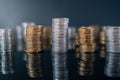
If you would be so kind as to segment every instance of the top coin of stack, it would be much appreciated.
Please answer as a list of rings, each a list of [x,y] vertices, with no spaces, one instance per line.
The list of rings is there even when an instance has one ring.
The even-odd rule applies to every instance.
[[[82,27],[78,29],[78,34],[77,32],[78,40],[79,48],[80,52],[94,52],[96,50],[97,46],[96,41],[97,41],[98,33],[98,28],[93,26],[91,27]]]
[[[42,41],[41,43],[42,35],[42,26],[38,25],[40,26],[28,26],[26,32],[27,30],[26,37],[26,52],[38,52],[42,51],[42,45],[41,47]]]

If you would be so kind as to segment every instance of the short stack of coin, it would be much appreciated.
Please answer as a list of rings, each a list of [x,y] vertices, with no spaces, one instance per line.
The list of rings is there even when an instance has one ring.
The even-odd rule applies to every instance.
[[[111,77],[120,77],[120,53],[112,53],[108,52],[107,54],[105,66],[105,75]]]
[[[82,76],[89,76],[93,75],[94,69],[95,55],[94,53],[82,53],[78,54],[80,55],[80,60],[78,60],[78,66],[79,74]]]
[[[79,46],[79,51],[84,53],[87,52],[92,52],[96,51],[97,47],[98,33],[98,28],[96,27],[80,27],[82,28],[78,28],[77,37],[76,39],[78,40],[76,41],[78,46]]]
[[[65,80],[67,75],[67,60],[66,62],[67,56],[67,37],[68,25],[69,19],[67,18],[54,18],[52,21],[52,53],[53,59],[52,57],[53,63],[53,79],[56,80]]]
[[[14,73],[14,61],[13,63],[14,59],[14,55],[13,57],[14,53],[14,35],[12,30],[10,29],[0,29],[0,48],[1,62],[1,70],[2,74],[5,74]]]
[[[30,77],[41,77],[42,75],[42,68],[41,59],[42,49],[43,51],[42,44],[42,36],[43,32],[41,31],[43,31],[43,27],[39,25],[40,26],[28,26],[26,32],[27,30],[26,37],[26,48],[25,52],[27,53],[27,67],[28,73]]]
[[[107,52],[120,52],[120,34],[119,36],[120,32],[120,27],[113,26],[110,26],[106,27],[106,48]]]
[[[43,44],[43,50],[51,50],[51,39],[52,31],[51,27],[43,27],[43,38],[42,36]]]
[[[106,55],[106,34],[105,36],[106,31],[106,27],[104,26],[103,25],[102,30],[100,33],[100,44],[101,48],[100,57],[104,58]]]

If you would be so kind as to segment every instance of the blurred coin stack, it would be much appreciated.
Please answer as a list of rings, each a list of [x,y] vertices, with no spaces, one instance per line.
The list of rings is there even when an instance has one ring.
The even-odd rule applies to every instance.
[[[105,68],[105,75],[111,77],[120,77],[120,53],[109,53],[111,52],[107,53],[106,61]]]
[[[26,32],[27,30],[26,37],[26,48],[25,52],[27,53],[27,67],[28,73],[30,77],[41,77],[42,75],[42,68],[41,59],[42,49],[43,51],[42,46],[42,36],[43,32],[42,31],[43,27],[39,25],[40,26],[28,26]]]
[[[95,57],[95,53],[81,53],[79,54],[80,56],[79,55],[80,59],[78,60],[78,64],[79,74],[82,76],[89,76],[93,75],[94,67]]]
[[[26,32],[27,26],[34,26],[36,24],[33,22],[22,22],[22,27],[21,25],[22,33],[22,45],[21,43],[22,47],[22,50],[24,50],[26,46]],[[24,54],[23,57],[24,61],[26,61],[26,54]],[[19,45],[18,44],[18,46],[19,46]]]
[[[103,59],[106,55],[106,34],[105,36],[106,31],[106,27],[104,26],[103,25],[102,30],[100,33],[100,44],[101,48],[100,57],[103,57]]]
[[[14,73],[14,35],[12,30],[10,29],[0,29],[0,48],[1,62],[1,70],[2,74],[5,74]]]
[[[96,27],[80,27],[82,28],[78,28],[78,31],[76,37],[77,41],[76,39],[76,44],[78,45],[79,49],[79,51],[84,53],[87,52],[92,52],[96,51],[97,47],[98,33],[98,28]]]
[[[107,52],[120,52],[120,34],[119,36],[120,32],[120,27],[111,26],[107,26],[109,27],[106,27],[106,48]]]
[[[76,29],[75,27],[69,27],[68,30],[68,50],[76,49],[75,48],[75,41]]]
[[[52,31],[51,27],[43,27],[43,35],[42,39],[43,45],[43,50],[51,50],[51,39]]]
[[[120,34],[119,36],[120,32],[120,27],[114,26],[107,26],[106,29],[106,47],[107,53],[106,60],[105,73],[107,76],[114,77],[120,77]]]
[[[54,80],[65,80],[67,77],[67,60],[66,62],[67,56],[67,37],[68,25],[69,19],[67,18],[54,18],[52,21],[52,53],[53,59],[52,57],[53,61],[53,76]]]

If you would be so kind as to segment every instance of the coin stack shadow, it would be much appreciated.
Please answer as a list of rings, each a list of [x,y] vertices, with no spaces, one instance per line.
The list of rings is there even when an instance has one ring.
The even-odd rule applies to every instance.
[[[10,74],[14,73],[14,65],[15,67],[14,62],[14,35],[13,30],[9,29],[0,29],[0,48],[1,62],[1,70],[2,74]]]
[[[75,39],[76,31],[76,27],[69,27],[68,30],[68,50],[76,49],[75,48]]]
[[[43,27],[43,35],[42,39],[43,45],[43,50],[51,50],[51,37],[52,31],[51,27],[45,27],[47,26]]]
[[[107,53],[105,67],[105,74],[106,76],[115,77],[120,77],[120,34],[119,36],[120,32],[120,27],[114,26],[107,26],[106,29],[106,47]]]
[[[78,61],[78,65],[79,73],[81,76],[89,76],[93,75],[93,71],[95,59],[95,53],[94,53],[97,49],[98,32],[98,28],[93,26],[89,26],[91,27],[84,27],[78,28],[78,31],[76,35],[76,39],[75,42],[76,40],[77,50],[76,48],[77,52],[76,50],[77,54],[78,59],[79,57]]]
[[[67,18],[54,18],[52,21],[52,56],[53,56],[52,58],[53,62],[52,60],[53,64],[52,62],[53,66],[53,80],[66,80],[68,75],[67,68],[67,60],[66,62],[67,58],[67,37],[68,25],[69,19]]]
[[[105,58],[106,54],[106,34],[105,36],[106,27],[104,26],[103,25],[102,30],[100,33],[100,48],[101,46],[100,52],[100,56],[101,58]]]
[[[39,25],[40,26],[27,26],[27,30],[25,31],[27,31],[26,36],[26,50],[25,51],[27,55],[27,66],[26,64],[27,68],[27,69],[29,76],[34,78],[35,77],[42,77],[43,76],[42,61],[42,49],[43,51],[42,46],[42,34],[43,32],[42,31],[43,27]]]

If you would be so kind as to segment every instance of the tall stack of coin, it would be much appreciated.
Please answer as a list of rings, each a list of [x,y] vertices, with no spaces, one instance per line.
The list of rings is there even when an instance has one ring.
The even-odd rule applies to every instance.
[[[101,48],[100,57],[103,57],[103,59],[106,55],[106,34],[105,36],[106,31],[106,27],[104,26],[103,25],[102,30],[100,33],[100,44]]]
[[[51,31],[52,33],[51,27],[43,27],[43,38],[42,36],[43,42],[43,50],[50,50],[51,48],[51,33],[52,35]]]
[[[84,52],[82,53],[89,52],[93,52],[97,49],[97,45],[98,33],[98,29],[95,27],[82,27],[78,29],[77,38],[77,40],[80,52]]]
[[[120,27],[113,26],[110,26],[106,27],[106,48],[107,52],[120,52],[120,34],[119,36],[120,32]]]
[[[14,38],[13,31],[10,29],[0,29],[0,47],[1,61],[1,70],[2,74],[5,74],[14,73],[14,61],[13,63],[14,59]]]
[[[67,60],[66,62],[67,54],[67,37],[68,25],[69,19],[67,18],[54,18],[52,21],[52,53],[53,59],[52,57],[53,61],[53,76],[54,80],[65,80],[67,75]]]
[[[28,26],[26,32],[27,30],[26,37],[26,46],[27,60],[27,67],[28,73],[30,77],[41,77],[42,75],[42,69],[41,58],[41,54],[43,49],[42,48],[42,36],[43,32],[42,31],[43,27],[39,25],[40,26]]]
[[[108,52],[107,54],[105,68],[105,75],[111,77],[120,77],[120,53],[112,53]]]

